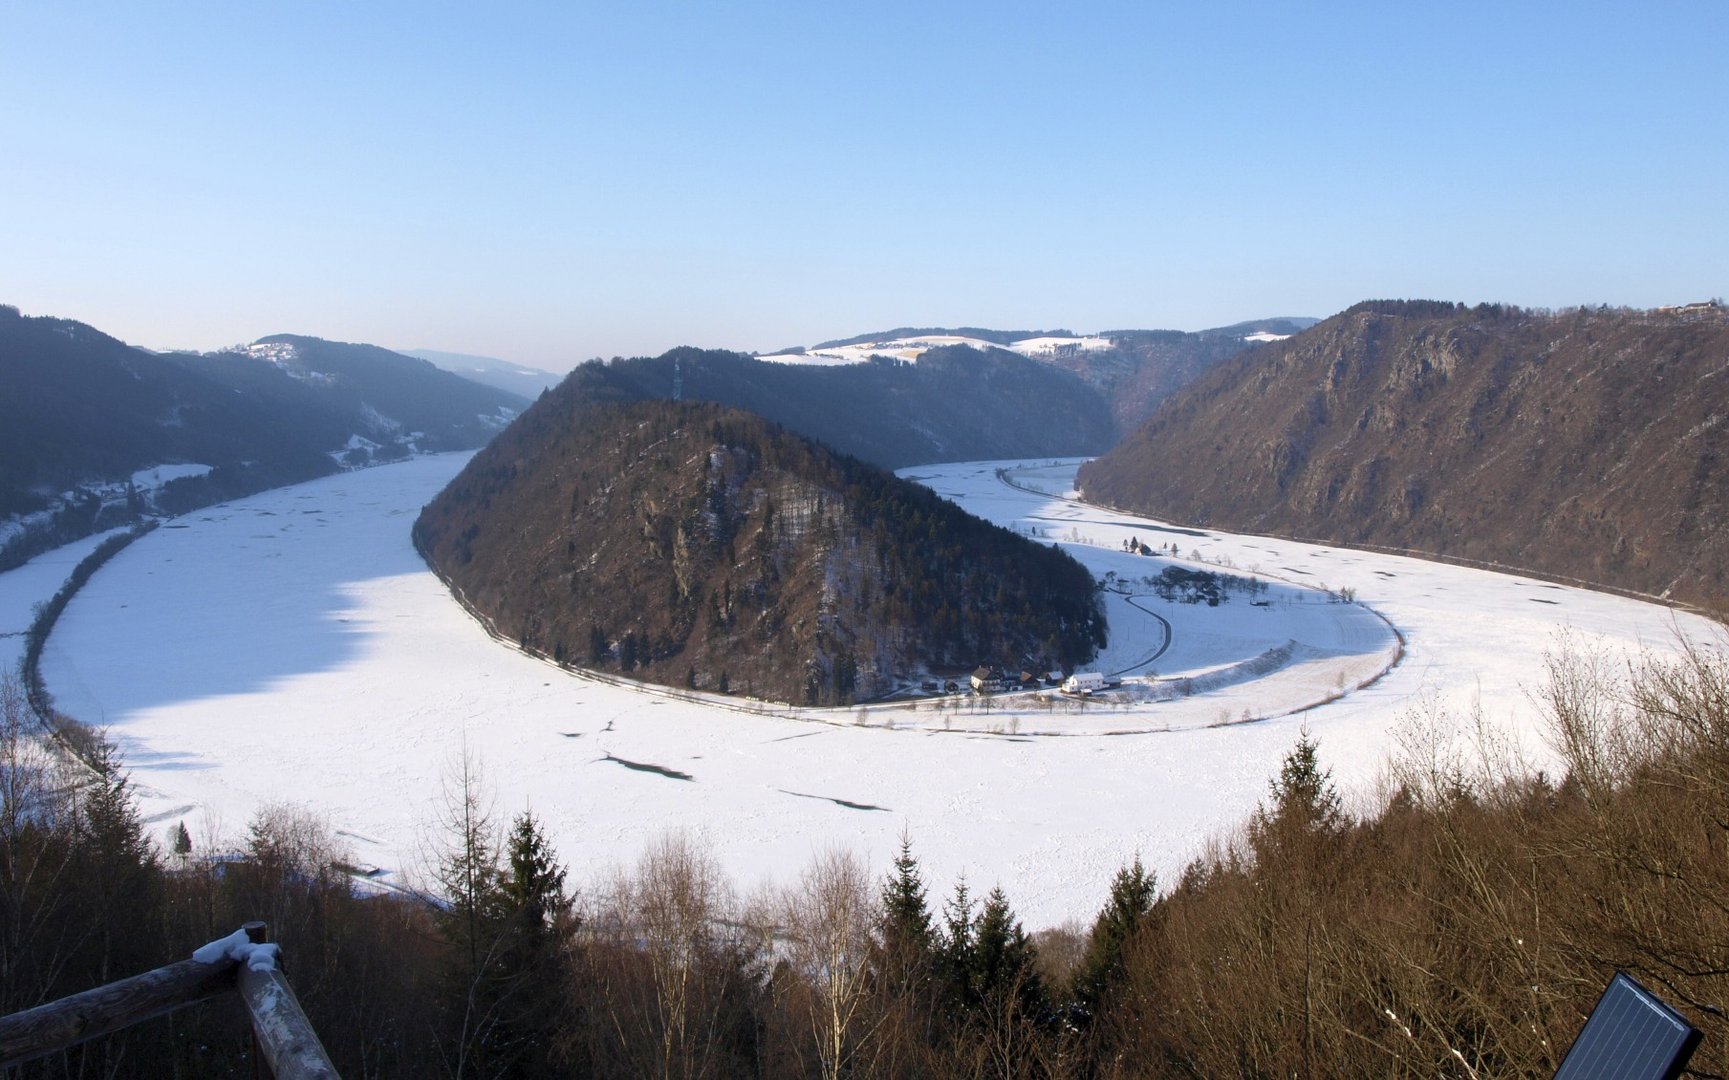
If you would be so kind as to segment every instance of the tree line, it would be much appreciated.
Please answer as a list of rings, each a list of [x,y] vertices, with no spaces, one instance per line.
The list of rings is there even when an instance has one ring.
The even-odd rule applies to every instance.
[[[1729,664],[1720,651],[1694,648],[1672,661],[1613,662],[1577,650],[1555,657],[1542,695],[1562,774],[1539,773],[1462,717],[1413,715],[1380,796],[1355,808],[1340,798],[1313,739],[1301,735],[1252,818],[1162,886],[1138,860],[1117,872],[1092,923],[1028,933],[1003,890],[960,880],[937,902],[909,838],[881,878],[846,851],[824,851],[784,887],[741,893],[700,842],[678,833],[651,840],[634,865],[580,880],[569,875],[531,813],[496,821],[477,765],[462,760],[448,779],[436,864],[424,895],[363,890],[327,825],[301,807],[263,808],[236,850],[172,827],[160,846],[139,821],[118,759],[105,754],[92,780],[70,777],[30,734],[17,685],[0,692],[0,1009],[16,1009],[172,960],[248,918],[266,918],[283,945],[289,976],[338,1065],[349,1076],[1147,1077],[1545,1075],[1553,1071],[1614,969],[1628,970],[1706,1032],[1693,1066],[1700,1075],[1725,1074],[1729,944]],[[251,1069],[240,1011],[212,1004],[28,1067],[21,1075],[233,1076]]]

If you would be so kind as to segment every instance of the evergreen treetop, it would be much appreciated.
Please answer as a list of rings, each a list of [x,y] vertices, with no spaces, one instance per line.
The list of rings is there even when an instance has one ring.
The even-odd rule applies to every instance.
[[[908,837],[903,834],[893,870],[882,889],[882,932],[885,946],[891,951],[905,949],[925,952],[933,945],[934,932],[924,883]]]
[[[1156,897],[1156,875],[1146,870],[1138,853],[1132,864],[1119,870],[1113,879],[1107,903],[1095,920],[1090,939],[1074,979],[1074,995],[1085,1016],[1096,1015],[1103,1000],[1125,975],[1125,948],[1151,911]]]
[[[1257,816],[1270,823],[1287,823],[1304,829],[1333,830],[1343,823],[1342,804],[1329,770],[1321,768],[1318,757],[1318,744],[1305,729],[1300,734],[1298,743],[1283,761],[1278,779],[1270,783],[1271,805]]]

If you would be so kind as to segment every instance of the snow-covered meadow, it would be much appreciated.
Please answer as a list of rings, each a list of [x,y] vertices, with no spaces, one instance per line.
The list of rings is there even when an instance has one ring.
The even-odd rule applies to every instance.
[[[79,563],[113,533],[104,531],[39,555],[13,570],[0,574],[0,671],[17,672],[24,655],[26,633],[34,619],[36,606],[50,600]]]
[[[185,821],[193,836],[238,836],[261,803],[290,800],[324,812],[360,862],[385,869],[384,882],[409,880],[421,864],[445,779],[464,751],[481,764],[501,817],[532,807],[580,883],[635,857],[657,831],[683,828],[704,837],[741,886],[792,879],[813,855],[838,844],[862,853],[881,871],[905,829],[939,893],[962,873],[979,889],[1001,883],[1030,927],[1090,916],[1102,901],[1111,873],[1138,852],[1168,881],[1207,839],[1244,820],[1305,724],[1348,791],[1365,792],[1381,771],[1408,710],[1440,704],[1462,714],[1478,703],[1490,725],[1542,753],[1533,689],[1559,633],[1619,649],[1672,648],[1678,634],[1712,637],[1710,623],[1629,599],[1417,560],[1182,528],[1091,507],[1065,498],[1077,463],[973,463],[906,470],[979,515],[1064,546],[1101,576],[1111,573],[1112,642],[1098,663],[1149,696],[1189,676],[1192,693],[1126,706],[1011,695],[983,707],[957,700],[818,712],[726,700],[713,704],[586,679],[496,642],[456,605],[410,547],[409,523],[466,458],[450,454],[334,476],[180,517],[120,553],[71,604],[49,643],[43,672],[63,711],[108,729],[122,747],[154,830]],[[1264,607],[1239,594],[1217,607],[1159,601],[1144,583],[1170,560],[1123,551],[1129,538],[1198,567],[1268,580]],[[49,593],[76,560],[57,551],[0,578],[7,631]],[[1358,604],[1328,600],[1348,588]]]
[[[1109,339],[1097,336],[1077,337],[1041,337],[1021,339],[1006,345],[971,337],[952,335],[921,335],[822,348],[813,347],[797,352],[762,355],[758,359],[769,362],[824,366],[834,366],[863,363],[875,357],[884,357],[906,362],[916,362],[925,351],[946,346],[963,345],[980,350],[1005,349],[1033,358],[1050,358],[1065,350],[1083,352],[1109,349],[1114,346]]]

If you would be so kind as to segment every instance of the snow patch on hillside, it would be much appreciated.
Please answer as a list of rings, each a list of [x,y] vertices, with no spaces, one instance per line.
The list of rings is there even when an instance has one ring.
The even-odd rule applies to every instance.
[[[483,424],[496,430],[502,430],[510,424],[519,415],[518,411],[507,406],[499,405],[494,413],[484,413],[476,414],[479,421]]]
[[[1095,336],[1083,337],[1042,337],[1019,340],[1008,346],[1011,350],[1033,358],[1046,358],[1078,352],[1100,351],[1112,348],[1113,344],[1109,339]]]
[[[206,475],[212,471],[212,466],[203,464],[187,463],[159,465],[136,471],[131,475],[131,482],[135,489],[142,493],[154,492],[174,480],[201,477]]]
[[[259,342],[234,346],[225,351],[236,353],[282,366],[298,364],[300,359],[297,347],[292,342]]]
[[[362,402],[360,409],[362,417],[375,433],[387,436],[395,436],[401,432],[403,425],[398,421],[380,412],[368,403]]]
[[[929,335],[893,339],[820,349],[808,349],[802,353],[785,353],[759,356],[760,360],[778,363],[830,366],[864,363],[879,358],[914,363],[927,351],[945,346],[962,345],[982,350],[1004,348],[1035,359],[1047,359],[1075,352],[1096,351],[1113,347],[1111,340],[1100,337],[1041,337],[1018,340],[1006,346],[977,338],[949,335]]]
[[[223,351],[271,363],[277,366],[284,374],[302,381],[324,386],[334,385],[337,381],[336,376],[306,367],[297,346],[290,342],[260,342],[235,346]]]

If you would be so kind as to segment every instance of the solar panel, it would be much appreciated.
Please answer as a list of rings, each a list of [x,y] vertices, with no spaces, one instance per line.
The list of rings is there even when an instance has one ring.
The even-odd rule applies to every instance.
[[[1672,1080],[1681,1073],[1701,1039],[1701,1032],[1630,977],[1617,971],[1600,998],[1555,1074],[1555,1080],[1593,1080],[1610,1077],[1619,1080]]]

